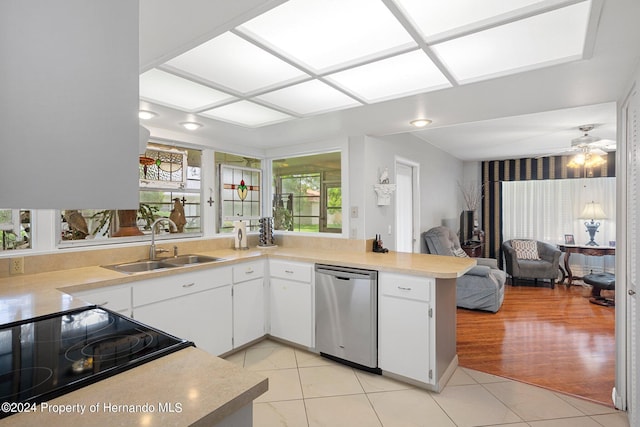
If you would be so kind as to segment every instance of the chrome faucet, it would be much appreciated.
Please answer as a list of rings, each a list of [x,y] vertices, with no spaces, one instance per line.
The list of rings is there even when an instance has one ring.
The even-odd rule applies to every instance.
[[[159,222],[164,221],[168,221],[171,228],[175,231],[177,231],[177,227],[175,223],[170,219],[165,217],[162,217],[155,220],[151,226],[151,244],[149,254],[149,260],[156,260],[156,254],[159,253],[168,252],[168,249],[164,249],[162,248],[156,249],[155,240],[156,230],[156,226]]]

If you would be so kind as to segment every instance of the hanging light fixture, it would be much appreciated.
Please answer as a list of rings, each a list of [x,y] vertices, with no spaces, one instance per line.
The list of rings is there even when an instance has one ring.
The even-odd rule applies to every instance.
[[[582,147],[580,152],[571,159],[567,165],[567,167],[572,168],[581,168],[590,169],[599,167],[605,164],[607,160],[599,154],[594,152],[588,147]]]

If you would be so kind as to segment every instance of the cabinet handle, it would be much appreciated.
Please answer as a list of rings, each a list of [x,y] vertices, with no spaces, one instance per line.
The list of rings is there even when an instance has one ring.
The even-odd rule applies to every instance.
[[[252,268],[248,268],[245,273],[247,274],[251,274],[255,272],[254,271]]]
[[[295,272],[291,270],[285,270],[285,273],[289,274],[293,274]]]
[[[194,286],[195,284],[195,282],[187,284],[183,284],[182,287],[184,288],[189,288]]]
[[[406,291],[411,291],[412,289],[413,288],[407,287],[405,287],[397,286],[398,289]]]

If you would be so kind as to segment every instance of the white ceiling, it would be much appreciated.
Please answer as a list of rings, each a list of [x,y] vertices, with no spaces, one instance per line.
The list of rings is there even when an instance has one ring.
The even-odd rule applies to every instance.
[[[546,154],[570,146],[571,139],[579,136],[578,125],[596,123],[591,135],[615,140],[615,101],[622,97],[637,63],[640,47],[640,31],[633,18],[640,15],[638,2],[631,0],[552,0],[484,1],[480,9],[477,1],[345,0],[236,1],[231,5],[223,0],[140,0],[141,107],[159,114],[143,124],[156,136],[185,134],[179,123],[193,120],[205,125],[186,138],[227,143],[262,149],[349,135],[382,135],[409,132],[465,161]],[[434,124],[417,133],[407,122],[419,117],[428,117]],[[458,6],[457,13],[445,13],[450,5]],[[177,94],[166,89],[181,87]]]

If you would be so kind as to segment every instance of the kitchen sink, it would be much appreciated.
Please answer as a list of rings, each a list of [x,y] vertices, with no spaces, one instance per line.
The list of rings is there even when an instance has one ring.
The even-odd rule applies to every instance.
[[[157,260],[144,260],[118,264],[102,266],[104,268],[110,269],[124,273],[130,274],[153,271],[164,269],[174,268],[191,265],[221,261],[225,260],[223,258],[199,255],[190,255],[185,255]]]
[[[223,258],[215,257],[200,255],[183,255],[175,257],[162,260],[164,262],[176,266],[181,266],[188,265],[205,263],[223,261]]]
[[[178,265],[171,264],[167,263],[162,260],[144,260],[140,261],[104,266],[102,267],[125,273],[131,274],[136,273],[145,272],[178,267]]]

